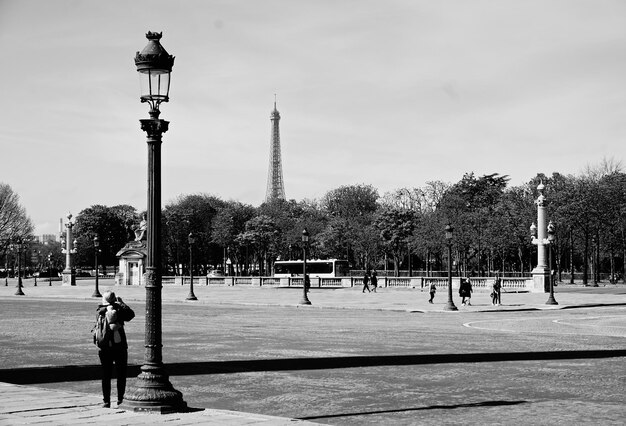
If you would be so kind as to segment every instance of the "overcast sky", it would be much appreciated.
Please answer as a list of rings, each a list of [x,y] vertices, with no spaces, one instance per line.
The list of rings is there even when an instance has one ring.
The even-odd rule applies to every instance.
[[[139,82],[133,58],[147,44],[146,31],[163,32],[162,44],[175,58],[169,104],[162,104],[160,117],[171,122],[163,141],[162,195],[164,204],[181,194],[206,193],[259,206],[265,197],[269,157],[270,118],[275,92],[278,98],[285,190],[288,199],[314,199],[341,185],[369,183],[382,193],[402,187],[419,187],[432,180],[458,182],[465,172],[507,174],[516,186],[543,172],[579,173],[587,164],[598,164],[605,158],[624,162],[626,155],[626,2],[617,0],[510,1],[320,0],[136,1],[0,0],[0,181],[13,186],[36,226],[36,234],[57,232],[59,218],[96,204],[131,204],[141,211],[146,209],[147,147],[138,119],[148,118],[148,106],[139,102]]]

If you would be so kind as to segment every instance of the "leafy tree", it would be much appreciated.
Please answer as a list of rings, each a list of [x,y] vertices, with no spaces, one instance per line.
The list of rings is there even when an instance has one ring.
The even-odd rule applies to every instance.
[[[397,277],[399,270],[399,262],[402,255],[407,249],[407,245],[415,227],[415,215],[413,211],[405,209],[391,208],[387,207],[382,209],[376,216],[374,223],[376,227],[380,232],[380,236],[383,242],[386,252],[391,253],[394,263],[394,273]]]
[[[270,217],[263,215],[259,215],[246,222],[245,231],[237,236],[237,243],[243,246],[253,247],[255,252],[260,270],[260,274],[264,275],[266,270],[266,265],[268,261],[268,254],[274,247],[280,236],[280,232],[275,223]],[[270,266],[267,270],[271,270]]]
[[[377,190],[373,186],[361,184],[359,185],[342,186],[326,193],[320,202],[322,210],[330,219],[335,229],[339,229],[343,228],[345,232],[342,237],[343,241],[337,241],[334,243],[335,247],[341,247],[345,253],[345,258],[349,261],[353,261],[357,256],[350,250],[356,245],[362,245],[363,241],[369,239],[363,234],[363,230],[368,228],[371,223],[374,213],[377,212],[379,195]],[[356,240],[359,238],[360,242]]]
[[[74,265],[81,266],[95,267],[94,262],[95,256],[94,237],[98,236],[100,243],[99,247],[98,262],[103,265],[103,272],[106,273],[106,266],[114,266],[118,264],[116,254],[129,240],[129,222],[138,216],[133,206],[121,205],[111,207],[100,205],[94,205],[81,211],[76,217],[76,224],[74,228],[74,236],[77,241],[77,252]]]
[[[256,212],[252,206],[233,201],[229,201],[216,215],[213,221],[213,228],[211,238],[214,243],[227,249],[228,256],[233,260],[238,273],[240,273],[240,265],[245,265],[244,269],[249,269],[249,261],[247,258],[247,247],[237,244],[237,236],[245,231],[245,223],[255,216]]]
[[[166,270],[173,270],[177,274],[184,273],[178,266],[182,264],[184,270],[189,263],[189,249],[188,236],[192,232],[196,238],[194,248],[194,264],[198,267],[203,267],[207,264],[216,265],[222,264],[223,248],[212,242],[212,232],[214,228],[213,220],[221,209],[225,207],[225,202],[214,196],[206,194],[194,194],[192,195],[182,195],[172,202],[167,204],[162,215],[164,243],[163,247]]]

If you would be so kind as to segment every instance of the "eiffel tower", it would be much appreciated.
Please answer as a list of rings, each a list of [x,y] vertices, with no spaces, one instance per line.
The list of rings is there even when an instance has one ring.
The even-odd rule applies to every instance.
[[[280,136],[279,127],[280,115],[276,107],[276,99],[275,97],[274,107],[270,117],[272,125],[271,130],[270,151],[267,187],[265,202],[268,202],[279,199],[285,200],[284,182],[283,178],[281,156]]]

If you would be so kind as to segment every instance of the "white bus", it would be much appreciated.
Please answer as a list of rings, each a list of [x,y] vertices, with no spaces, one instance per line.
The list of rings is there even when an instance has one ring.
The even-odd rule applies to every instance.
[[[329,278],[349,276],[349,265],[346,260],[330,259],[325,260],[315,259],[307,260],[307,274],[311,277]],[[274,264],[274,277],[285,277],[302,276],[303,270],[303,260],[291,260],[289,261],[276,261]]]

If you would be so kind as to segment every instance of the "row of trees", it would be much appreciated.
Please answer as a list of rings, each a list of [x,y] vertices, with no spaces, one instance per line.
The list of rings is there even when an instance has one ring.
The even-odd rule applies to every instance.
[[[424,273],[447,269],[444,230],[447,223],[454,227],[453,263],[460,274],[488,275],[497,270],[512,273],[529,273],[536,260],[536,248],[531,243],[529,227],[536,219],[537,185],[544,183],[549,218],[556,226],[556,239],[553,248],[555,267],[559,272],[579,273],[585,283],[600,280],[600,271],[613,279],[624,273],[626,253],[626,176],[617,164],[606,162],[577,176],[555,173],[550,176],[539,174],[522,186],[509,186],[509,177],[496,174],[477,176],[467,172],[459,182],[452,184],[434,181],[417,188],[403,188],[381,195],[369,184],[342,186],[328,192],[319,200],[287,201],[277,200],[257,207],[204,194],[184,195],[166,205],[163,211],[163,260],[166,273],[185,274],[189,258],[188,236],[191,231],[196,237],[192,256],[203,274],[207,269],[224,267],[227,257],[233,265],[232,273],[269,275],[274,260],[301,258],[302,249],[301,234],[305,227],[311,235],[309,251],[311,257],[348,259],[354,269],[392,269],[396,275],[420,269]],[[134,237],[133,229],[139,222],[141,212],[128,205],[110,207],[97,205],[85,209],[77,215],[75,228],[79,248],[76,260],[79,266],[92,266],[94,256],[93,237],[98,234],[100,241],[100,260],[103,265],[117,264],[115,253]]]

